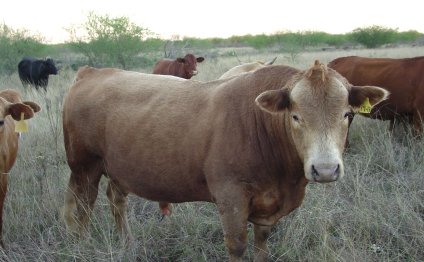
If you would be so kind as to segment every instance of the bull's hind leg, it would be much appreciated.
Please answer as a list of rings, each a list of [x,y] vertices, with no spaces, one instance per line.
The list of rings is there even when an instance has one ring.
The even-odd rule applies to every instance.
[[[96,166],[88,169],[83,169],[84,172],[78,173],[72,172],[69,181],[69,186],[65,194],[64,218],[68,229],[75,232],[76,231],[81,237],[87,230],[88,221],[96,199],[97,198],[99,181],[102,175],[101,169]]]
[[[130,230],[127,218],[128,196],[128,192],[123,191],[117,182],[110,180],[108,184],[107,193],[110,205],[116,224],[116,226],[122,241],[126,244],[132,241],[133,237]]]

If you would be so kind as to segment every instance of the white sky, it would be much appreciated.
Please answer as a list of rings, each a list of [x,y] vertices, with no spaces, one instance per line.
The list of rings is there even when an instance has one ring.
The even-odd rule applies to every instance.
[[[89,12],[93,11],[99,15],[108,15],[112,17],[126,16],[135,24],[147,28],[165,38],[175,35],[197,37],[229,37],[233,35],[258,34],[262,33],[269,34],[284,30],[295,31],[304,30],[323,31],[329,33],[347,33],[359,27],[365,27],[373,25],[380,25],[401,31],[414,30],[424,33],[424,20],[422,0],[355,0],[351,1],[335,0],[259,0],[254,1],[246,0],[231,1],[217,0],[210,1],[194,0],[150,0],[146,1],[114,0],[22,0],[9,0],[2,4],[0,11],[0,23],[4,23],[15,29],[27,29],[32,32],[40,34],[50,43],[67,41],[69,34],[65,29],[73,25],[80,25],[84,23]]]

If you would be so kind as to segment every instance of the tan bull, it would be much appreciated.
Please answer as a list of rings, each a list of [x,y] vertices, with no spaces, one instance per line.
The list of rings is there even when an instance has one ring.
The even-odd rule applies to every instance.
[[[69,230],[84,233],[98,193],[98,185],[103,174],[110,178],[107,193],[118,229],[123,239],[132,239],[127,219],[127,195],[131,193],[150,200],[173,203],[196,201],[214,202],[218,209],[230,261],[241,261],[247,245],[247,222],[254,224],[255,260],[266,261],[268,256],[267,241],[272,226],[282,217],[301,205],[308,182],[332,182],[344,176],[342,155],[348,128],[348,116],[352,108],[358,108],[367,97],[373,106],[386,97],[388,93],[381,88],[369,86],[359,87],[352,86],[339,74],[316,61],[310,69],[303,71],[285,66],[269,66],[235,78],[219,80],[205,83],[113,69],[80,68],[76,80],[65,99],[63,111],[63,123],[66,155],[71,172],[68,189],[65,195],[64,217]]]

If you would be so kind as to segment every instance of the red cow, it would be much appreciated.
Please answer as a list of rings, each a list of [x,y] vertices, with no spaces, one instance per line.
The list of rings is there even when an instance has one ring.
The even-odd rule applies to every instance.
[[[187,79],[189,79],[198,73],[197,70],[197,63],[204,61],[204,57],[196,57],[192,54],[188,54],[183,58],[178,58],[174,60],[168,59],[163,59],[158,61],[155,65],[153,72],[153,74],[171,75]]]
[[[15,132],[15,124],[14,120],[20,120],[23,113],[25,119],[33,118],[34,112],[40,111],[40,107],[36,103],[27,101],[22,102],[20,95],[17,91],[11,90],[4,90],[0,92],[0,243],[3,247],[3,242],[1,238],[2,231],[3,211],[3,207],[7,191],[8,178],[8,174],[16,160],[18,147],[18,133]]]
[[[328,66],[336,70],[348,80],[352,85],[375,85],[383,88],[390,92],[389,98],[373,108],[370,114],[365,114],[364,116],[386,120],[390,120],[390,127],[392,130],[395,120],[402,120],[406,117],[417,135],[421,134],[423,130],[422,123],[424,116],[424,56],[418,57],[398,59],[384,58],[371,58],[352,56],[347,57],[340,57],[330,62]]]

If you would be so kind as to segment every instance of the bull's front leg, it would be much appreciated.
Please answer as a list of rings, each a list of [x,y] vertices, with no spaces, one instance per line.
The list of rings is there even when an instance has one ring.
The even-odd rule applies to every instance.
[[[249,199],[244,195],[242,191],[237,192],[236,188],[226,185],[221,192],[220,196],[216,201],[219,210],[220,218],[223,230],[225,243],[229,254],[229,261],[234,262],[242,261],[243,255],[247,246],[247,222],[249,211],[248,209],[249,205]]]
[[[255,248],[254,261],[258,262],[267,261],[269,252],[268,250],[267,243],[268,238],[271,232],[271,226],[268,226],[254,225],[254,240]]]

